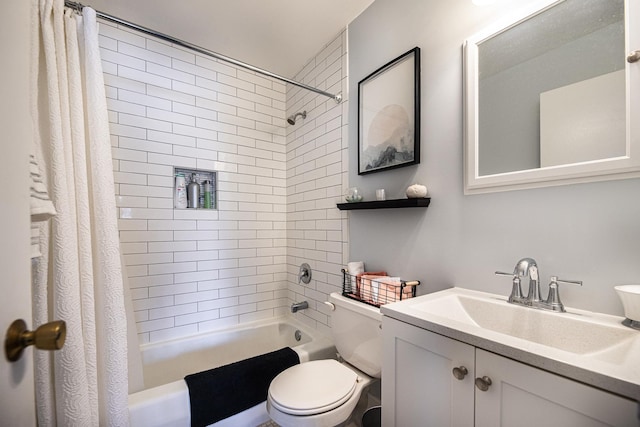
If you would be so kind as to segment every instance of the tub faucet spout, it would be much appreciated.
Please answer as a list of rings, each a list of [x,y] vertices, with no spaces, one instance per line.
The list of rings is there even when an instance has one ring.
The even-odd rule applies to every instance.
[[[291,311],[292,313],[296,313],[298,311],[303,309],[307,309],[309,306],[307,301],[303,301],[301,302],[293,303],[291,306]]]

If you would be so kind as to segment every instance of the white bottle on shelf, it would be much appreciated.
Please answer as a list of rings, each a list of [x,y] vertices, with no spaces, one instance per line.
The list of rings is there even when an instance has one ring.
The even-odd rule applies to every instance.
[[[175,189],[174,204],[175,208],[187,208],[186,180],[184,174],[177,174],[175,178]]]

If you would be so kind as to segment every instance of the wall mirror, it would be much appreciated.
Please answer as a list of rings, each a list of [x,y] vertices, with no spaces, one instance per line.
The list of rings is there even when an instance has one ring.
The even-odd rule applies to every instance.
[[[465,129],[465,194],[500,191],[601,180],[640,177],[640,153],[639,114],[640,52],[636,55],[629,52],[640,48],[639,30],[640,6],[636,0],[547,0],[533,3],[527,8],[469,39],[464,43]]]

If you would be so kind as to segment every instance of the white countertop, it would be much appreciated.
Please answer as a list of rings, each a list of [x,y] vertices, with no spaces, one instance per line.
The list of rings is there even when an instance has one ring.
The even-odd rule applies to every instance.
[[[566,307],[567,313],[544,312],[530,308],[516,306],[507,302],[508,297],[460,288],[452,288],[442,291],[381,306],[381,312],[386,316],[515,360],[640,402],[640,331],[636,331],[621,325],[622,317],[590,312]],[[553,324],[555,318],[549,316],[567,316],[568,323],[579,324],[577,341],[593,342],[598,337],[590,336],[589,330],[599,328],[625,338],[614,344],[598,351],[577,352],[564,350],[482,327],[477,324],[468,316],[465,320],[458,314],[449,313],[444,310],[438,310],[438,299],[454,296],[461,295],[466,298],[488,300],[498,308],[512,310],[531,310],[538,312],[533,316],[537,319],[544,315],[544,324]],[[433,303],[434,310],[424,310],[425,303]],[[540,324],[530,324],[523,327],[540,328]]]

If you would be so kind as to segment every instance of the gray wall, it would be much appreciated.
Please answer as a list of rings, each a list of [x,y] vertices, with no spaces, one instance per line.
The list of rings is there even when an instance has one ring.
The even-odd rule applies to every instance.
[[[528,2],[500,2],[493,6],[477,7],[468,0],[377,0],[349,26],[349,86],[356,92],[358,81],[383,64],[417,45],[422,52],[421,136],[421,163],[416,166],[362,176],[357,176],[357,101],[354,97],[349,108],[349,184],[363,189],[368,199],[374,199],[375,188],[385,188],[390,199],[403,197],[405,188],[415,181],[428,186],[432,202],[428,209],[357,211],[349,213],[350,245],[350,260],[364,260],[368,269],[385,269],[404,278],[421,280],[420,294],[456,286],[509,295],[510,279],[492,275],[495,270],[511,270],[519,258],[526,256],[536,258],[540,267],[544,292],[550,275],[585,281],[583,289],[566,285],[561,293],[567,306],[622,315],[622,307],[613,289],[616,284],[640,283],[640,180],[636,179],[468,196],[463,195],[462,170],[462,44],[465,39],[501,18],[512,9]]]

